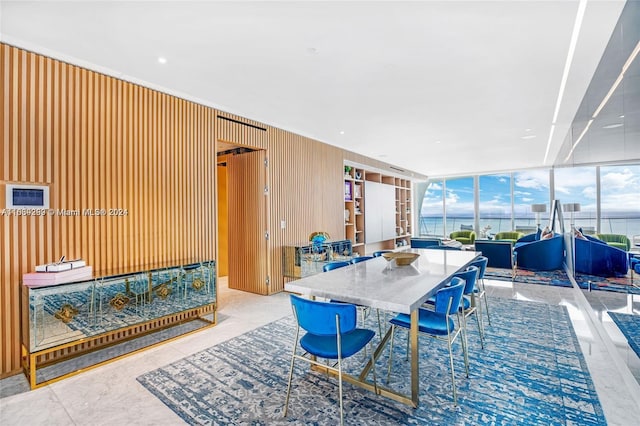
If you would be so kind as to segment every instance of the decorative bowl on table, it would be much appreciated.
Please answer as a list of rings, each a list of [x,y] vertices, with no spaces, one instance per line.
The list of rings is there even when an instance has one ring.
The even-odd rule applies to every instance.
[[[405,252],[388,252],[381,255],[388,261],[395,260],[397,266],[405,266],[409,265],[417,259],[421,255],[417,253]]]

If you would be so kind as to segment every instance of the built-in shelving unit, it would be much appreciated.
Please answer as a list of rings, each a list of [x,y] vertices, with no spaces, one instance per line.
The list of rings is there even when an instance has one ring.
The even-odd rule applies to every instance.
[[[358,168],[345,166],[345,174],[344,178],[345,192],[344,202],[345,218],[345,238],[351,240],[354,254],[364,255],[365,232],[364,225],[364,178],[365,170]]]
[[[352,241],[352,248],[354,255],[365,255],[377,250],[390,249],[409,245],[412,230],[411,203],[411,180],[391,176],[357,167],[345,166],[344,185],[345,238]]]

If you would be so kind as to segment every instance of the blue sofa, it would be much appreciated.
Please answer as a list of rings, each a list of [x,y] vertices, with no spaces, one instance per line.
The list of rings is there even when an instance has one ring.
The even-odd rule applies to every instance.
[[[575,258],[576,272],[605,277],[626,276],[629,266],[629,257],[626,251],[614,247],[601,240],[586,235],[586,240],[576,238],[575,243]]]
[[[562,235],[555,235],[551,238],[547,239],[536,239],[536,234],[529,234],[519,239],[514,246],[514,255],[516,267],[531,270],[553,270],[562,269],[565,258],[564,241]]]

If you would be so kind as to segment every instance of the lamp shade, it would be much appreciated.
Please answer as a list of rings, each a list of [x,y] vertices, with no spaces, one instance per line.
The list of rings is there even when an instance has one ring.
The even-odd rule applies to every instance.
[[[577,212],[581,211],[581,207],[580,203],[566,203],[568,204],[563,204],[563,211],[568,212]]]
[[[547,207],[546,204],[532,204],[531,207],[531,211],[535,213],[542,213],[547,211]]]

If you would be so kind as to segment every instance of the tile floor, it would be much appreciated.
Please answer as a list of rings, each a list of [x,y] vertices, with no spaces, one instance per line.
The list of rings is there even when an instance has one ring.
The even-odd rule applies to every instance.
[[[18,425],[110,425],[114,424],[157,425],[183,424],[182,420],[135,381],[139,375],[236,336],[289,314],[290,308],[287,293],[282,293],[267,297],[231,290],[226,287],[226,279],[220,281],[218,325],[194,334],[30,392],[23,375],[14,376],[0,381],[0,422],[3,426]],[[573,322],[609,425],[635,425],[640,417],[640,361],[606,313],[607,309],[628,313],[640,313],[640,297],[602,292],[587,292],[582,290],[494,281],[487,281],[487,290],[491,296],[546,302],[567,306]]]

